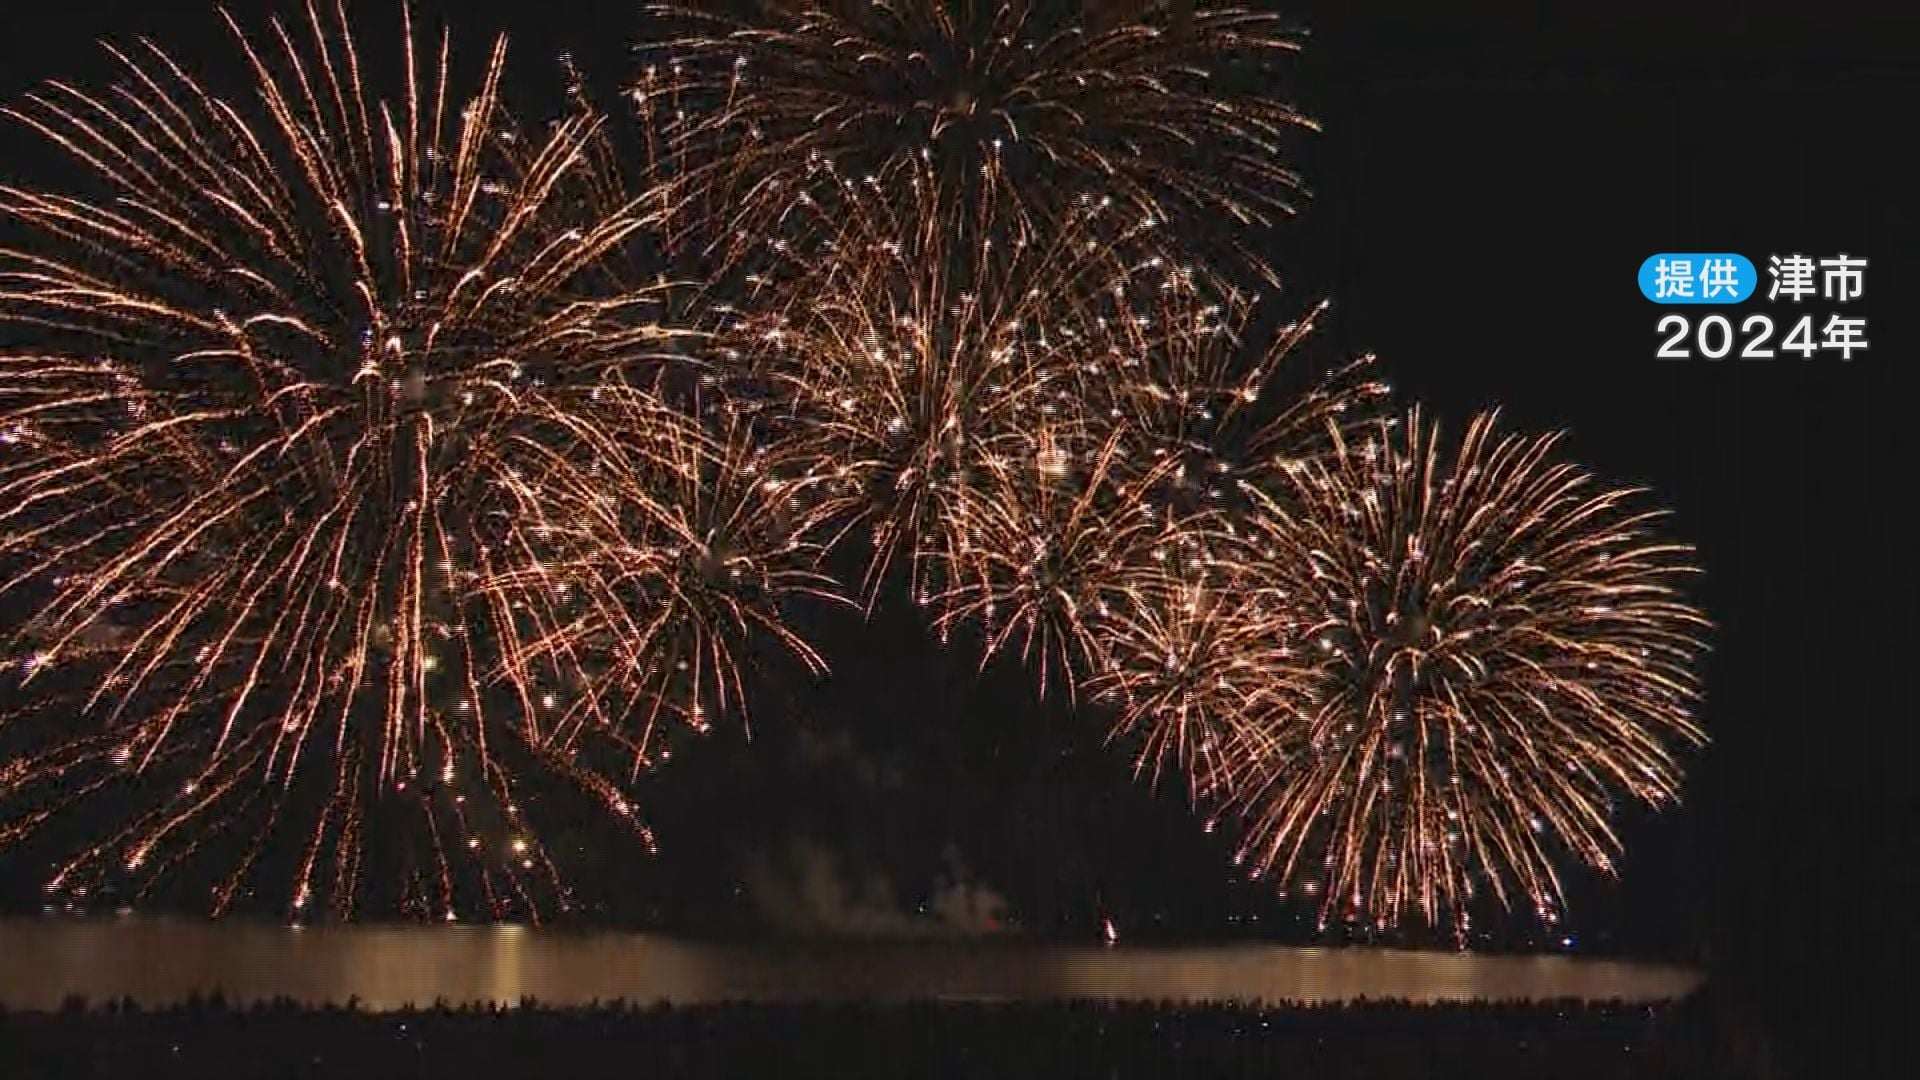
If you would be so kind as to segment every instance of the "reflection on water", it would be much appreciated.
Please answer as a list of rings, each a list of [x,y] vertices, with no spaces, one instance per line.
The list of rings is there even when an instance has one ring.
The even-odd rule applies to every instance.
[[[1323,1002],[1388,998],[1426,1002],[1571,998],[1655,1001],[1685,996],[1701,978],[1683,969],[1555,956],[1499,957],[1354,948],[1306,949],[1251,945],[1179,949],[1111,949],[964,942],[724,946],[634,934],[543,931],[514,927],[407,927],[293,928],[129,918],[102,921],[0,920],[0,1004],[17,1009],[51,1009],[69,995],[162,1004],[217,989],[239,1002],[284,996],[314,1004],[358,998],[365,1007],[384,1010],[436,1001],[516,1003],[524,997],[559,1006],[615,1000],[693,1004],[721,1001],[962,999],[983,1000],[1080,998]]]

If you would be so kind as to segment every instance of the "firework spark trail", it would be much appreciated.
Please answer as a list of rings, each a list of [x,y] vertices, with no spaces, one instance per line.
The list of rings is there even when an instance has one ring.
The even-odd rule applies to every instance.
[[[1118,467],[1120,441],[1115,435],[1083,461],[1074,461],[1064,450],[1040,445],[1030,469],[997,472],[990,496],[976,503],[960,527],[959,547],[965,574],[931,599],[935,627],[945,635],[958,626],[978,627],[983,633],[982,666],[1004,650],[1014,651],[1036,671],[1043,698],[1058,684],[1072,697],[1081,682],[1105,669],[1110,655],[1105,631],[1114,614],[1142,605],[1165,573],[1165,549],[1178,532],[1144,495],[1158,474],[1128,479]]]
[[[1145,580],[1104,622],[1105,667],[1084,682],[1086,697],[1111,709],[1110,739],[1134,747],[1134,769],[1157,785],[1170,769],[1182,778],[1195,805],[1217,802],[1231,790],[1239,756],[1263,739],[1262,733],[1281,722],[1301,702],[1301,687],[1286,665],[1291,611],[1237,563],[1215,561],[1209,554],[1217,545],[1192,525],[1158,552],[1166,568]]]
[[[637,762],[653,759],[652,733],[667,718],[703,733],[717,716],[746,716],[746,651],[757,641],[770,641],[817,674],[827,670],[823,658],[783,619],[783,605],[800,596],[841,603],[837,584],[817,569],[823,553],[813,536],[819,529],[797,493],[806,482],[781,446],[766,447],[746,421],[724,410],[673,407],[659,388],[616,384],[595,388],[598,415],[610,419],[579,431],[576,444],[537,484],[539,510],[559,524],[537,526],[549,555],[522,575],[534,589],[554,578],[569,583],[567,604],[532,611],[514,667],[536,668],[559,656],[589,655],[626,670],[633,715],[643,718],[632,748]],[[577,709],[556,719],[551,741],[571,748],[592,727],[609,727],[622,717],[605,715],[603,700],[583,699]],[[520,582],[505,574],[490,584],[511,589]]]
[[[451,84],[449,37],[423,62],[406,21],[404,94],[397,103],[371,93],[343,11],[309,7],[305,21],[255,38],[228,22],[257,83],[257,102],[224,101],[152,44],[114,50],[124,77],[105,95],[55,83],[7,113],[66,150],[103,192],[71,195],[0,185],[0,212],[21,239],[0,251],[0,317],[19,341],[0,361],[0,591],[29,617],[17,625],[5,669],[36,702],[0,723],[13,752],[0,772],[0,840],[17,841],[73,805],[126,788],[136,809],[54,873],[48,890],[80,892],[117,880],[138,896],[195,855],[231,843],[233,864],[213,895],[217,912],[251,889],[268,836],[303,827],[308,835],[289,892],[296,915],[321,898],[350,914],[372,869],[364,846],[385,837],[400,851],[410,909],[451,919],[459,895],[481,895],[483,911],[534,913],[568,896],[515,794],[520,769],[549,769],[626,814],[628,760],[600,765],[645,742],[611,722],[594,757],[559,719],[651,700],[621,667],[522,640],[522,628],[571,589],[591,603],[613,602],[566,579],[584,537],[556,550],[539,527],[576,504],[544,504],[543,497],[589,486],[553,440],[613,439],[590,391],[616,369],[645,361],[661,335],[648,293],[609,287],[603,264],[648,225],[634,207],[610,205],[594,171],[597,119],[578,111],[535,139],[519,131],[499,100],[504,39],[470,97]]]
[[[1634,508],[1639,492],[1600,487],[1585,472],[1554,460],[1556,438],[1499,434],[1491,413],[1475,419],[1454,451],[1417,410],[1338,444],[1335,454],[1297,468],[1287,506],[1277,499],[1256,520],[1274,556],[1263,564],[1297,620],[1281,679],[1311,690],[1307,706],[1236,749],[1230,800],[1248,821],[1244,860],[1283,884],[1324,892],[1323,913],[1391,923],[1415,910],[1431,925],[1450,915],[1464,934],[1468,905],[1484,887],[1504,906],[1522,900],[1551,922],[1564,901],[1554,857],[1565,852],[1610,873],[1620,845],[1609,821],[1621,796],[1657,806],[1677,800],[1681,780],[1676,748],[1705,741],[1691,713],[1699,689],[1694,669],[1707,623],[1678,590],[1691,569],[1690,549],[1655,538],[1660,512]]]
[[[862,590],[870,601],[903,556],[916,602],[925,603],[965,576],[964,525],[1015,476],[1029,476],[1043,456],[1072,460],[1097,443],[1075,387],[1112,350],[1133,347],[1134,323],[1123,314],[1126,295],[1149,288],[1102,242],[1079,230],[1029,238],[1017,226],[1004,233],[983,227],[970,239],[949,234],[928,211],[944,198],[935,176],[906,172],[891,185],[848,181],[825,169],[790,211],[810,224],[773,238],[755,299],[717,331],[735,384],[755,383],[785,441],[813,460],[808,491],[817,513],[871,536],[873,549]]]
[[[932,168],[958,197],[936,215],[950,229],[963,229],[972,204],[989,200],[1029,228],[1046,228],[1090,198],[1116,203],[1122,221],[1155,226],[1135,238],[1195,250],[1234,249],[1245,263],[1271,280],[1272,270],[1246,249],[1241,231],[1289,213],[1301,181],[1286,165],[1283,142],[1312,123],[1272,95],[1275,62],[1299,50],[1299,38],[1275,15],[1203,5],[1183,15],[1154,4],[1136,17],[1103,3],[948,3],[941,0],[890,3],[770,5],[749,22],[686,4],[654,4],[650,13],[679,34],[653,48],[633,95],[650,129],[659,131],[661,161],[678,194],[667,198],[697,224],[717,223],[719,235],[763,232],[781,215],[808,169],[829,161],[851,175],[884,178],[903,168]],[[1210,243],[1181,245],[1174,237],[1198,235]]]
[[[1165,289],[1134,312],[1136,348],[1110,353],[1094,377],[1083,381],[1080,392],[1104,412],[1106,425],[1122,433],[1125,459],[1156,473],[1149,496],[1175,518],[1218,517],[1214,525],[1232,534],[1254,504],[1251,492],[1265,475],[1326,453],[1332,434],[1364,423],[1389,392],[1368,355],[1329,367],[1315,363],[1308,347],[1329,304],[1316,304],[1307,315],[1268,334],[1263,344],[1250,334],[1259,299],[1231,294],[1213,301],[1205,289]]]

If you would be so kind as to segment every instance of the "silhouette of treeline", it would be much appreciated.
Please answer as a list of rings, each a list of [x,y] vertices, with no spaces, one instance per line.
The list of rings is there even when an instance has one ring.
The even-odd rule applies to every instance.
[[[216,997],[145,1010],[129,1001],[96,1006],[77,999],[58,1012],[0,1012],[0,1078],[62,1077],[218,1080],[244,1077],[456,1077],[465,1080],[550,1080],[561,1077],[751,1078],[803,1076],[917,1078],[1313,1077],[1318,1079],[1456,1076],[1488,1080],[1762,1076],[1771,1074],[1694,1001],[1668,1006],[1566,1003],[1521,1006],[1361,1003],[1337,1006],[1006,1004],[632,1006],[624,1002],[570,1009],[471,1006],[375,1013],[347,1005],[313,1008],[286,1001],[239,1007]]]

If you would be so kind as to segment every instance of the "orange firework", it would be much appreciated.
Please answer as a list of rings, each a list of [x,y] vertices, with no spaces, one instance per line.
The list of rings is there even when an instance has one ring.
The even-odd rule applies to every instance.
[[[20,618],[5,666],[25,707],[0,723],[11,753],[0,768],[0,842],[16,841],[96,795],[125,810],[124,823],[55,868],[50,893],[117,887],[137,896],[196,856],[227,861],[212,898],[218,912],[250,892],[287,849],[266,842],[291,830],[307,838],[288,870],[291,911],[352,911],[368,888],[369,847],[394,849],[401,908],[424,915],[538,913],[568,896],[517,792],[519,771],[538,768],[566,777],[641,832],[626,780],[644,760],[660,693],[689,694],[666,710],[698,718],[739,699],[694,696],[739,679],[711,647],[697,678],[668,685],[621,663],[628,654],[582,628],[697,615],[605,588],[619,537],[580,500],[600,475],[580,449],[669,434],[653,458],[673,476],[698,440],[595,397],[621,368],[664,365],[652,294],[622,285],[607,260],[648,224],[605,186],[594,116],[581,110],[533,137],[516,126],[498,98],[506,46],[498,42],[475,91],[463,96],[449,77],[449,38],[423,59],[408,24],[399,100],[371,94],[342,11],[308,8],[305,22],[255,39],[230,22],[258,96],[225,101],[152,45],[114,52],[125,78],[107,95],[55,83],[10,113],[77,159],[94,183],[75,195],[0,186],[0,211],[23,240],[0,252],[0,316],[12,342],[0,360],[0,592]],[[654,528],[680,522],[687,485],[613,493],[655,498]],[[625,579],[668,569],[640,554]]]
[[[1278,595],[1266,589],[1240,565],[1212,560],[1203,530],[1189,529],[1159,553],[1169,568],[1145,580],[1105,621],[1105,668],[1086,681],[1089,696],[1113,710],[1112,738],[1135,746],[1134,768],[1157,782],[1169,767],[1186,779],[1192,799],[1214,801],[1228,791],[1240,756],[1261,745],[1265,732],[1283,722],[1301,702],[1301,689],[1288,666],[1288,644],[1294,617]]]
[[[1563,892],[1554,859],[1563,851],[1609,873],[1620,846],[1610,823],[1617,797],[1660,805],[1677,799],[1681,780],[1675,749],[1704,739],[1692,716],[1704,618],[1684,601],[1679,585],[1691,571],[1690,549],[1655,538],[1658,511],[1635,509],[1638,492],[1604,487],[1576,467],[1554,461],[1555,438],[1498,434],[1492,414],[1476,417],[1456,450],[1416,411],[1339,442],[1331,455],[1299,465],[1256,521],[1272,555],[1261,567],[1292,612],[1282,679],[1307,691],[1306,705],[1237,748],[1231,795],[1249,825],[1243,856],[1255,870],[1323,895],[1323,913],[1391,923],[1413,910],[1431,923],[1451,914],[1463,933],[1469,903],[1484,888],[1501,904],[1529,903],[1546,919],[1557,918]]]
[[[780,216],[810,168],[827,161],[849,176],[886,178],[902,168],[931,168],[958,197],[938,210],[941,224],[956,229],[977,201],[999,202],[1006,216],[1033,227],[1057,220],[1089,199],[1113,204],[1119,221],[1154,227],[1137,238],[1206,237],[1206,250],[1242,249],[1245,237],[1219,224],[1262,225],[1289,211],[1300,180],[1286,165],[1282,143],[1310,122],[1273,95],[1275,62],[1299,50],[1299,38],[1276,16],[1210,5],[1006,2],[903,1],[895,3],[769,3],[749,22],[714,12],[719,5],[658,4],[651,11],[678,35],[647,50],[648,64],[633,93],[652,130],[662,132],[664,163],[696,221],[720,218],[719,233],[761,232]]]
[[[1248,338],[1257,300],[1230,294],[1221,301],[1209,301],[1203,291],[1165,290],[1135,319],[1139,348],[1107,356],[1109,369],[1084,382],[1082,393],[1101,402],[1107,424],[1121,432],[1126,457],[1139,473],[1152,470],[1151,497],[1175,517],[1215,516],[1215,526],[1232,534],[1247,511],[1257,479],[1275,469],[1325,453],[1330,434],[1366,422],[1372,405],[1386,398],[1388,386],[1377,378],[1370,355],[1329,367],[1315,364],[1305,349],[1329,305],[1317,304],[1306,317],[1277,329],[1260,347]]]
[[[1043,697],[1058,680],[1071,696],[1081,682],[1103,670],[1110,652],[1106,631],[1115,615],[1146,603],[1144,596],[1163,586],[1168,547],[1178,532],[1145,496],[1158,474],[1130,479],[1118,468],[1119,439],[1113,438],[1078,462],[1063,449],[1042,445],[1028,470],[1007,470],[994,475],[995,486],[964,521],[960,541],[964,573],[933,601],[937,626],[944,634],[961,624],[984,631],[983,665],[1002,650],[1015,650],[1036,669]]]
[[[736,399],[745,385],[771,403],[768,422],[813,462],[809,492],[818,514],[870,532],[873,549],[864,589],[870,600],[898,560],[907,563],[913,597],[925,604],[964,576],[966,523],[1014,479],[1025,480],[1050,459],[1072,460],[1089,444],[1085,399],[1075,389],[1109,350],[1133,347],[1133,321],[1124,315],[1129,294],[1151,288],[1083,230],[1029,236],[1018,227],[979,229],[969,238],[950,234],[928,210],[944,198],[937,177],[910,170],[889,183],[847,181],[827,169],[799,193],[788,216],[800,224],[768,241],[753,300],[719,331]]]
[[[636,762],[650,763],[654,730],[665,720],[704,733],[718,716],[746,717],[745,672],[754,646],[770,642],[821,674],[826,663],[782,618],[787,602],[803,597],[841,602],[835,582],[816,569],[822,553],[799,495],[805,484],[786,450],[757,442],[748,424],[725,410],[676,409],[654,388],[611,383],[594,388],[595,424],[573,424],[575,440],[565,456],[554,456],[530,483],[526,515],[541,515],[542,560],[489,583],[509,588],[523,579],[530,592],[559,580],[566,592],[516,614],[527,628],[513,640],[512,667],[528,671],[585,661],[625,672],[615,684],[626,696],[591,695],[552,719],[547,739],[570,750],[595,731],[625,731],[628,717],[642,720],[628,736]]]
[[[1244,541],[1246,515],[1259,504],[1255,481],[1278,466],[1295,466],[1325,452],[1331,433],[1364,424],[1368,405],[1386,393],[1385,385],[1371,379],[1370,357],[1327,371],[1311,368],[1295,353],[1313,329],[1311,321],[1286,326],[1263,351],[1244,348],[1242,331],[1252,306],[1246,302],[1210,303],[1202,291],[1182,286],[1159,291],[1133,312],[1109,315],[1076,363],[1065,365],[1077,422],[1045,431],[1029,456],[1034,468],[999,471],[989,496],[975,503],[965,534],[970,573],[937,603],[939,626],[971,619],[987,627],[989,655],[1019,638],[1021,652],[1038,663],[1043,693],[1056,666],[1070,672],[1068,685],[1104,670],[1103,623],[1168,584],[1166,576],[1192,569],[1217,576],[1222,564],[1260,557]]]

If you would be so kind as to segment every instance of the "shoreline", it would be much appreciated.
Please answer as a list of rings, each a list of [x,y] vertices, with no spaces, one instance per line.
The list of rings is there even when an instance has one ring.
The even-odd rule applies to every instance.
[[[372,1012],[444,1004],[516,1004],[525,998],[562,1008],[615,1000],[673,1005],[926,1000],[965,1002],[1158,1001],[1320,1004],[1389,999],[1426,1003],[1581,1001],[1662,1002],[1689,997],[1705,980],[1704,973],[1678,966],[1564,956],[1426,952],[1365,946],[1297,947],[1274,944],[1078,946],[1027,939],[807,940],[723,943],[620,931],[547,931],[515,926],[282,926],[121,917],[83,920],[0,920],[0,1005],[14,1009],[56,1009],[70,996],[102,1001],[130,998],[149,1008],[219,993],[237,1005],[284,999],[316,1005],[355,999]]]

